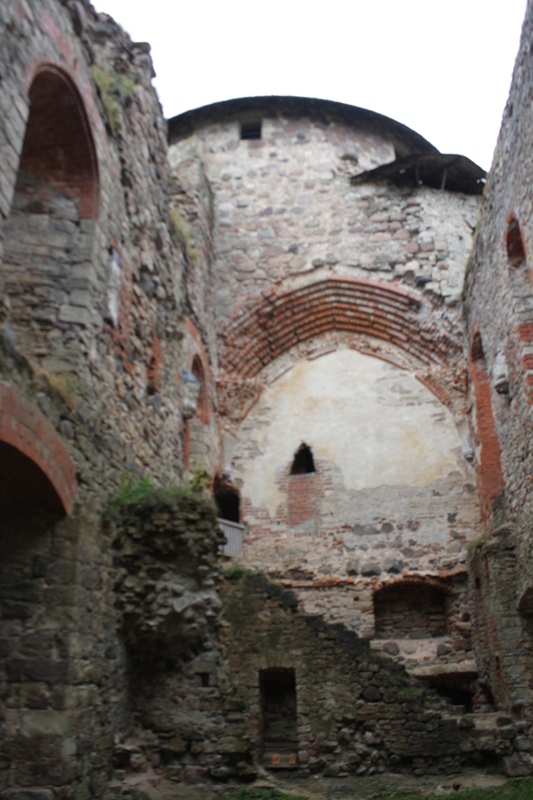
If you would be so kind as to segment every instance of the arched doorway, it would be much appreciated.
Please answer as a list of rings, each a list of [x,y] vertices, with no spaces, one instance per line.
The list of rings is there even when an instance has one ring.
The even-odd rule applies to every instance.
[[[64,536],[60,523],[70,510],[75,490],[75,468],[66,449],[49,424],[39,412],[9,387],[0,385],[0,653],[0,739],[3,757],[0,763],[0,780],[3,785],[40,785],[45,777],[56,775],[61,768],[64,737],[68,720],[64,699],[69,671],[67,630],[68,608],[68,586],[74,582],[68,571],[74,568],[66,556]],[[36,759],[36,751],[43,755]]]

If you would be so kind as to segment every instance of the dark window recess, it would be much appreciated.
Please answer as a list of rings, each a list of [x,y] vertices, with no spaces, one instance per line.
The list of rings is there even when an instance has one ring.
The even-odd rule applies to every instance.
[[[290,474],[295,475],[313,473],[316,471],[313,457],[311,449],[304,443],[299,448],[296,453],[291,467]]]
[[[429,680],[428,685],[434,689],[438,695],[449,700],[455,706],[463,707],[466,713],[473,713],[474,687],[471,677],[452,674],[445,674]]]
[[[240,523],[240,501],[239,496],[237,493],[230,490],[226,490],[215,494],[215,501],[218,509],[219,515],[222,519],[237,523]]]
[[[481,336],[479,332],[476,332],[473,338],[472,344],[471,355],[473,361],[480,361],[485,359],[483,345]]]
[[[238,523],[240,522],[240,497],[238,491],[217,475],[214,482],[214,498],[218,511],[219,517],[228,521]]]
[[[261,121],[253,121],[255,122],[241,123],[241,139],[244,140],[261,139]]]
[[[508,225],[506,236],[507,257],[510,264],[514,266],[517,266],[523,262],[526,258],[525,250],[518,220],[513,217],[510,221]]]
[[[282,749],[296,745],[298,741],[297,720],[296,685],[294,669],[288,668],[261,670],[259,674],[260,693],[262,709],[263,745]]]

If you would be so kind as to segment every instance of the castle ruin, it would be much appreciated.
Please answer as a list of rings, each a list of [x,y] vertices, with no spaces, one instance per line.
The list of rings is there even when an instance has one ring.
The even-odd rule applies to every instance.
[[[0,800],[48,800],[101,795],[110,781],[137,771],[187,783],[253,778],[259,766],[335,776],[409,769],[419,775],[490,763],[511,777],[533,773],[533,597],[530,409],[533,403],[533,297],[529,250],[533,235],[530,89],[533,6],[528,7],[511,91],[490,175],[463,156],[442,154],[414,131],[374,112],[320,99],[257,97],[220,102],[165,121],[154,90],[148,44],[132,42],[108,15],[96,13],[88,0],[8,0],[0,6],[0,220],[0,485],[2,558],[0,562]]]

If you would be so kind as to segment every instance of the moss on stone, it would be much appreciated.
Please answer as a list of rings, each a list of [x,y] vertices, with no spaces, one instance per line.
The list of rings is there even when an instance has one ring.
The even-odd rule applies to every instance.
[[[156,486],[150,477],[131,479],[123,477],[119,490],[108,500],[107,515],[116,522],[125,521],[126,518],[138,516],[143,510],[152,513],[169,509],[174,510],[179,508],[183,510],[199,511],[202,516],[206,515],[214,521],[216,514],[215,504],[212,500],[187,486]]]
[[[116,136],[120,134],[122,123],[122,108],[128,104],[133,96],[135,87],[135,83],[131,75],[124,75],[114,72],[106,70],[100,67],[91,67],[91,74],[98,87],[105,108],[107,113],[109,125],[113,134]]]
[[[180,212],[176,208],[170,210],[169,214],[170,222],[170,230],[172,238],[181,246],[184,256],[190,266],[194,265],[198,259],[199,254],[193,245],[194,238],[190,224]]]

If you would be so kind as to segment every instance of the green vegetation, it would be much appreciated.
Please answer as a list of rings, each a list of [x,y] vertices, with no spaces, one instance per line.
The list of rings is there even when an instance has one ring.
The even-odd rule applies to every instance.
[[[122,108],[129,104],[134,93],[135,83],[130,75],[124,75],[105,70],[99,67],[91,67],[91,74],[99,89],[101,97],[107,113],[109,124],[113,134],[117,135],[120,133],[122,125]]]
[[[147,477],[134,480],[130,480],[123,474],[120,484],[120,487],[116,494],[111,498],[110,505],[121,506],[134,504],[142,502],[156,491],[156,487],[151,478]]]
[[[533,796],[533,779],[516,779],[508,782],[503,786],[488,788],[467,788],[456,791],[452,790],[448,793],[437,795],[426,789],[422,790],[414,789],[397,789],[384,792],[380,790],[369,794],[367,789],[361,796],[355,788],[353,794],[343,792],[343,796],[352,800],[359,800],[363,798],[378,798],[382,800],[425,800],[429,798],[438,796],[440,800],[491,800],[531,800]],[[287,794],[276,789],[256,789],[252,787],[248,789],[241,789],[225,792],[222,796],[223,800],[304,800],[300,795]]]
[[[468,553],[473,554],[477,548],[485,544],[490,536],[490,530],[489,532],[485,532],[477,537],[477,538],[473,540],[468,543]]]
[[[249,575],[257,574],[257,572],[249,568],[244,567],[239,565],[233,565],[221,571],[224,577],[230,580],[238,580],[242,577]]]
[[[252,789],[242,789],[235,792],[225,792],[222,796],[223,800],[306,800],[302,796],[290,795],[284,793],[274,788]]]
[[[175,507],[185,502],[199,504],[208,508],[211,514],[215,515],[215,508],[214,503],[211,499],[201,495],[199,491],[189,486],[156,486],[153,480],[149,477],[131,479],[131,476],[125,475],[122,479],[119,489],[110,499],[108,505],[108,514],[112,519],[121,520],[126,516],[133,506],[143,506],[151,510],[161,507]]]
[[[195,264],[198,258],[199,254],[193,245],[194,239],[190,223],[184,217],[176,208],[170,210],[169,214],[170,220],[170,229],[171,235],[180,245],[187,263],[191,266]]]
[[[212,480],[210,475],[202,468],[197,468],[187,472],[184,479],[184,486],[189,489],[194,493],[203,494],[205,489],[207,489],[211,484]]]
[[[533,779],[518,779],[509,781],[503,786],[487,788],[477,788],[477,787],[461,789],[444,794],[438,794],[439,800],[473,800],[530,800],[533,796]],[[395,790],[379,795],[380,800],[422,800],[427,797],[438,796],[419,790]]]
[[[52,372],[43,372],[42,377],[50,389],[55,395],[59,396],[70,409],[74,410],[80,397],[86,399],[90,396],[88,388],[74,373],[64,372],[56,373]]]

